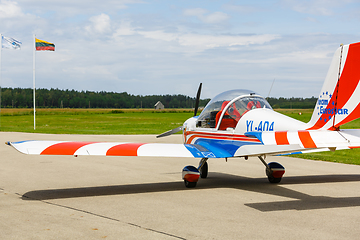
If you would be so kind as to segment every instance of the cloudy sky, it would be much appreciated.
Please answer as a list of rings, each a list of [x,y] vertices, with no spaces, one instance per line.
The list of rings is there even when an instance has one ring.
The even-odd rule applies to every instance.
[[[32,87],[33,49],[33,35],[42,40],[53,42],[56,46],[56,52],[36,52],[36,87],[98,91],[126,92],[137,95],[170,94],[181,94],[195,96],[199,82],[203,83],[202,98],[210,98],[223,91],[237,88],[250,89],[267,96],[274,78],[275,82],[270,97],[305,97],[318,96],[334,52],[341,43],[347,44],[360,41],[360,0],[278,0],[270,1],[162,0],[81,0],[75,1],[61,0],[0,0],[0,33],[8,37],[12,37],[23,42],[21,50],[2,49],[2,87]]]

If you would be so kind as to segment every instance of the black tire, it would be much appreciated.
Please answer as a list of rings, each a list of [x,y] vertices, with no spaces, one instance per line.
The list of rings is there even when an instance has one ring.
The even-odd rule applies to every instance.
[[[268,176],[268,178],[269,182],[275,184],[280,182],[282,178],[275,178],[271,176]]]
[[[193,188],[196,187],[197,182],[191,182],[184,180],[185,186],[185,187],[189,188]]]
[[[203,178],[207,178],[208,174],[208,166],[207,162],[205,162],[200,171],[200,177]]]
[[[284,169],[284,168],[281,164],[274,162],[272,162],[268,164],[269,168],[266,168],[266,174],[268,178],[269,182],[275,184],[280,183],[280,182],[282,178],[283,177],[277,178],[273,177],[273,170],[272,172],[271,168],[280,168]]]

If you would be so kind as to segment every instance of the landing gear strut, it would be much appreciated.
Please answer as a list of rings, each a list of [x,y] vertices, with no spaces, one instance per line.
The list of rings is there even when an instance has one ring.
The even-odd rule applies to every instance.
[[[182,171],[182,177],[184,181],[185,186],[188,188],[194,188],[196,185],[199,178],[199,177],[204,178],[206,178],[208,174],[208,166],[207,162],[208,158],[202,158],[199,164],[199,167],[197,168],[193,166],[186,166]]]
[[[263,156],[258,156],[258,157],[265,166],[266,168],[266,174],[270,183],[278,183],[281,181],[282,177],[285,172],[285,168],[280,164],[276,162],[271,162],[267,164],[263,158],[261,157]]]

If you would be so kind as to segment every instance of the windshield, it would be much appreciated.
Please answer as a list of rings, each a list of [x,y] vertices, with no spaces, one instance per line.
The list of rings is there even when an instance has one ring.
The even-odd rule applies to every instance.
[[[218,125],[220,130],[225,130],[230,127],[231,128],[235,128],[237,123],[241,117],[249,111],[256,108],[265,108],[272,109],[268,102],[262,97],[251,91],[242,89],[240,90],[233,90],[222,93],[218,95],[209,102],[198,118],[197,123],[197,127],[208,128],[216,128]]]

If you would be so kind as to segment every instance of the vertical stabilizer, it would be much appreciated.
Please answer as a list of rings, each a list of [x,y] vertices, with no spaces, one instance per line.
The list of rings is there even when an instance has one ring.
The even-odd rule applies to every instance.
[[[323,86],[310,121],[308,124],[308,130],[322,129],[331,130],[337,130],[342,125],[355,119],[360,118],[360,88],[359,84],[360,78],[360,42],[348,45],[343,45],[336,50]]]

